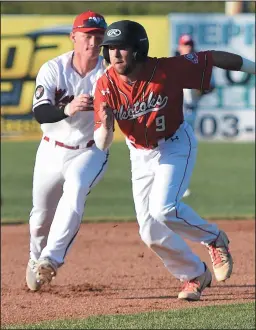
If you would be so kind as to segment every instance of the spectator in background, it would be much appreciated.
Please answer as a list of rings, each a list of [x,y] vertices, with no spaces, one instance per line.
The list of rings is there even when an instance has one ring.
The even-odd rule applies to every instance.
[[[202,96],[210,92],[214,89],[215,85],[214,78],[212,74],[210,85],[211,84],[210,90],[204,91],[193,89],[184,89],[183,92],[184,96],[183,107],[184,118],[192,127],[195,131],[195,126],[198,104]],[[180,36],[178,48],[175,55],[183,55],[190,54],[196,51],[195,49],[195,45],[194,41],[190,35],[186,34]],[[187,189],[182,197],[187,197],[191,194],[191,190]]]

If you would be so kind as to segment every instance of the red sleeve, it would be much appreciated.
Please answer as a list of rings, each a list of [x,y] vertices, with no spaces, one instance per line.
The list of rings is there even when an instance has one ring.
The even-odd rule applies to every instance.
[[[175,79],[177,79],[178,84],[183,88],[191,89],[206,90],[210,90],[210,83],[212,72],[213,63],[211,51],[207,51],[203,52],[196,52],[181,56],[175,57],[173,59],[172,69],[175,73]]]
[[[97,130],[101,125],[100,108],[100,104],[103,102],[107,102],[107,99],[106,94],[104,95],[103,81],[101,77],[97,82],[94,96],[94,130]]]

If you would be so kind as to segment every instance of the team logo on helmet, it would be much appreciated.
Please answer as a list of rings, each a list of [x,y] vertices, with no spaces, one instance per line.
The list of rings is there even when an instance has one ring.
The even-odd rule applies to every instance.
[[[116,37],[120,35],[121,35],[121,31],[118,29],[112,29],[108,31],[107,34],[109,37]]]

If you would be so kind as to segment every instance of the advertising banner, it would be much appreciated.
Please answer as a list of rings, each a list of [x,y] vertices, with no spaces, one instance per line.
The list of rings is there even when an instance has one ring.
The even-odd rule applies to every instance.
[[[222,141],[254,141],[255,135],[255,111],[245,110],[231,112],[226,110],[204,110],[198,112],[197,119],[197,135],[200,140],[215,141],[215,140]]]
[[[252,14],[241,14],[233,16],[229,16],[222,14],[171,14],[169,17],[169,56],[174,56],[177,49],[179,37],[184,34],[190,34],[195,42],[195,51],[214,50],[232,52],[255,61],[255,16]],[[219,135],[218,130],[213,130],[211,139],[230,140],[255,140],[255,123],[254,119],[255,113],[255,76],[240,72],[226,71],[218,68],[214,68],[213,73],[216,86],[215,90],[211,93],[202,97],[199,104],[199,114],[196,123],[196,132],[201,140],[208,137],[200,133],[201,124],[200,119],[210,112],[218,122],[221,112],[234,120],[229,119],[225,124],[234,125],[233,127],[241,125],[249,118],[253,120],[250,124],[249,131],[245,129],[239,129],[233,136]],[[244,115],[246,120],[242,119]]]

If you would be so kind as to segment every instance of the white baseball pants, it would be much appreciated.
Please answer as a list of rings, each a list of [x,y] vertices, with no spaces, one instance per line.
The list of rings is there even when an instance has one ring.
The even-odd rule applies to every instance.
[[[78,232],[84,212],[85,203],[90,190],[100,181],[104,174],[107,167],[108,159],[108,153],[100,150],[94,145],[89,148],[75,150],[71,150],[57,146],[53,143],[42,140],[37,152],[33,180],[33,206],[30,216],[29,224],[30,226],[30,258],[37,260],[40,258],[49,257],[59,266],[63,264],[66,254],[72,245],[75,237]]]
[[[196,160],[197,146],[197,142],[191,126],[187,123],[183,122],[172,138],[165,141],[153,150],[145,150],[137,149],[128,143],[130,154],[132,174],[133,195],[138,223],[140,228],[140,235],[142,239],[162,260],[167,269],[178,279],[182,281],[190,280],[200,275],[204,272],[204,267],[203,263],[198,256],[194,254],[184,240],[185,237],[191,241],[209,243],[217,237],[219,230],[215,224],[211,224],[204,220],[190,207],[181,201],[182,197],[188,186]]]

